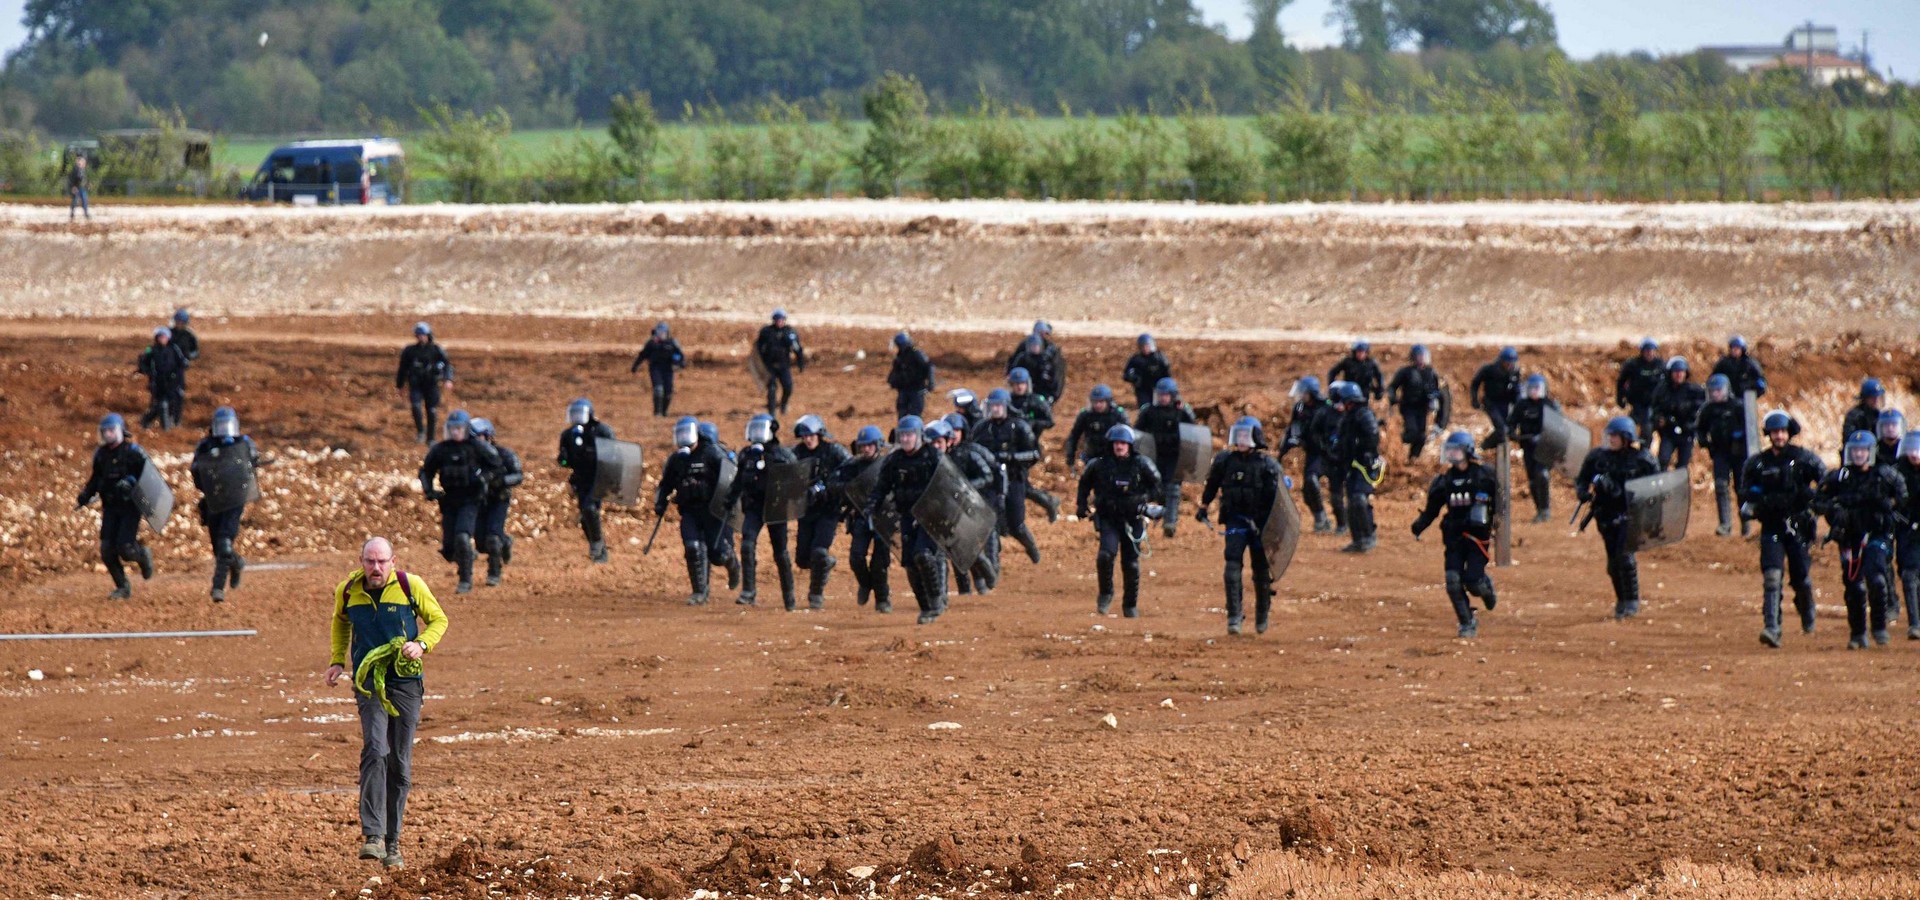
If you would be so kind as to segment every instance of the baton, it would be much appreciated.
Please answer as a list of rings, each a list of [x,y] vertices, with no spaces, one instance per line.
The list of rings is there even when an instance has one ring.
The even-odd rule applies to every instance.
[[[664,515],[656,516],[656,524],[651,533],[648,541],[643,550],[643,557],[649,555],[656,538],[659,530],[664,521]]]

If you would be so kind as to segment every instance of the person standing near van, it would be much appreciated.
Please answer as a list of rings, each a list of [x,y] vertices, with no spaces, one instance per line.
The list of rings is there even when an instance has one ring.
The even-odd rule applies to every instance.
[[[89,222],[91,218],[88,197],[88,162],[84,154],[76,157],[67,177],[67,188],[70,198],[70,223],[74,218],[74,212],[76,208],[83,213]]]
[[[427,445],[437,430],[437,412],[442,402],[442,389],[453,381],[453,367],[443,349],[435,342],[429,323],[417,322],[413,331],[415,343],[402,350],[395,387],[407,389],[418,443]]]

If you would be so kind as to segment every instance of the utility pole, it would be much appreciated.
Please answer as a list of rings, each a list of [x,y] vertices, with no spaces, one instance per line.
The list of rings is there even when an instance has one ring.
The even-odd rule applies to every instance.
[[[1814,23],[1810,18],[1806,23],[1806,62],[1807,82],[1809,87],[1816,86],[1815,72],[1814,31]]]

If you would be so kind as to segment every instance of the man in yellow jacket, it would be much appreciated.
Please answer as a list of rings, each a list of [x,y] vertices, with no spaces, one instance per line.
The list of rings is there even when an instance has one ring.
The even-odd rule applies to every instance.
[[[379,859],[388,870],[403,866],[399,845],[402,818],[411,783],[411,751],[423,701],[422,660],[443,638],[449,620],[422,578],[397,571],[391,542],[376,536],[363,545],[361,566],[336,587],[331,626],[331,663],[326,674],[327,685],[335,687],[342,676],[351,673],[363,738],[359,776],[359,813],[365,842],[359,852],[360,859]]]

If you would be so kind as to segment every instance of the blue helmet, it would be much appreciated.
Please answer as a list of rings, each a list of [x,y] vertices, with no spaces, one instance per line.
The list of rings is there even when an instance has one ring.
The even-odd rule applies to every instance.
[[[237,414],[234,409],[228,406],[221,406],[214,411],[212,418],[210,432],[214,437],[229,438],[237,438],[240,432]]]
[[[1137,346],[1143,349],[1151,348],[1155,345],[1155,341],[1153,337],[1150,333],[1143,333],[1137,336],[1136,342]]]
[[[1030,372],[1025,367],[1014,367],[1008,373],[1007,380],[1010,385],[1031,385],[1032,381]]]
[[[1410,349],[1410,358],[1419,363],[1425,363],[1430,361],[1431,357],[1430,349],[1425,344],[1415,344]]]
[[[1471,434],[1463,430],[1456,430],[1448,434],[1442,446],[1442,459],[1451,464],[1455,462],[1474,459],[1477,454],[1476,444]],[[1461,454],[1457,460],[1454,455],[1457,450]]]
[[[1651,337],[1644,337],[1639,344],[1639,350],[1644,353],[1657,351],[1659,347],[1658,342]]]
[[[1869,400],[1884,396],[1885,390],[1880,379],[1869,377],[1862,381],[1858,395],[1859,400]]]
[[[942,417],[941,421],[945,422],[956,434],[963,434],[967,432],[970,424],[966,416],[956,412]]]
[[[663,321],[656,324],[652,330],[652,334],[659,339],[665,339],[670,336],[670,329],[668,323]]]
[[[1497,359],[1501,363],[1517,363],[1519,360],[1519,351],[1514,347],[1510,346],[1506,346],[1499,351]]]
[[[1875,450],[1874,445],[1876,443],[1874,435],[1868,431],[1860,430],[1849,435],[1845,443],[1845,452],[1847,464],[1864,466],[1873,463]]]
[[[1667,362],[1665,368],[1668,373],[1680,372],[1681,373],[1686,373],[1690,372],[1690,363],[1682,356],[1677,355],[1670,358]]]
[[[743,431],[743,437],[746,442],[752,444],[764,444],[770,442],[774,435],[774,419],[769,415],[761,413],[750,418]]]
[[[420,321],[415,324],[413,328],[413,333],[416,337],[423,336],[432,336],[432,331],[430,325],[424,321]]]
[[[1911,458],[1920,455],[1920,430],[1908,432],[1901,440],[1896,453],[1901,457]]]
[[[1638,438],[1637,427],[1633,419],[1626,416],[1617,416],[1608,420],[1604,429],[1604,435],[1611,437],[1616,435],[1624,437],[1631,444],[1637,442]]]
[[[1890,442],[1899,439],[1906,431],[1906,423],[1903,413],[1896,409],[1887,409],[1880,412],[1877,418],[1875,432],[1880,440]]]
[[[570,425],[581,426],[589,424],[593,419],[594,413],[591,401],[585,397],[579,397],[570,403],[567,412],[567,419]]]
[[[720,433],[716,423],[706,421],[700,421],[696,429],[698,437],[702,440],[715,445],[720,444]]]
[[[1090,402],[1112,402],[1114,398],[1113,390],[1106,384],[1097,384],[1091,390],[1089,396]]]
[[[116,443],[124,438],[126,434],[126,428],[124,418],[119,414],[110,412],[100,420],[97,430],[101,439],[101,443]],[[110,441],[107,436],[108,431],[113,431],[113,437]]]
[[[1298,379],[1290,390],[1290,395],[1294,400],[1311,399],[1318,399],[1321,394],[1321,384],[1318,376],[1308,375]]]
[[[826,430],[823,421],[816,415],[808,414],[803,416],[794,424],[793,431],[796,438],[802,438],[815,435],[826,436]]]
[[[1053,328],[1049,322],[1045,320],[1037,320],[1033,326],[1032,333],[1043,337],[1050,336],[1053,332]]]
[[[1547,377],[1541,373],[1535,373],[1528,376],[1525,380],[1523,390],[1526,397],[1533,399],[1544,399],[1547,393],[1548,383]],[[1536,396],[1536,387],[1538,391]]]
[[[868,445],[877,445],[883,442],[884,437],[879,427],[874,425],[865,425],[860,428],[856,434],[853,444],[856,448]]]
[[[948,394],[956,409],[972,406],[977,402],[977,397],[971,390],[964,388],[956,388]]]
[[[1023,346],[1026,352],[1030,354],[1036,354],[1041,353],[1044,348],[1045,340],[1041,334],[1037,333],[1033,333],[1028,335],[1023,341]]]
[[[923,432],[928,440],[943,440],[953,436],[953,429],[942,419],[937,419],[924,426]]]
[[[1783,411],[1775,410],[1767,414],[1763,421],[1761,429],[1765,434],[1780,430],[1786,430],[1790,437],[1797,436],[1800,430],[1800,426],[1790,415]]]
[[[1363,340],[1355,340],[1350,347],[1350,352],[1354,353],[1367,352],[1371,352],[1371,346],[1369,341]]]
[[[1336,385],[1339,389],[1338,393],[1334,398],[1336,402],[1342,402],[1360,404],[1365,402],[1365,395],[1360,386],[1351,382],[1342,381]]]
[[[788,318],[788,314],[784,308],[776,308],[772,313],[771,318],[774,323],[778,323],[784,321]]]
[[[894,335],[892,342],[897,349],[906,349],[912,347],[913,343],[911,337],[907,331],[903,330]]]
[[[895,429],[896,436],[902,436],[910,434],[918,435],[924,433],[924,423],[920,416],[909,415],[900,418],[897,423]]]
[[[172,317],[172,321],[179,326],[184,326],[190,323],[190,315],[187,309],[183,308],[177,308]]]
[[[1257,448],[1262,445],[1262,425],[1259,419],[1253,416],[1243,416],[1229,427],[1227,444],[1231,448],[1239,448],[1244,449]]]
[[[676,447],[692,447],[698,442],[700,431],[700,424],[696,418],[691,416],[684,416],[676,421],[672,432],[673,442]]]
[[[1737,349],[1744,352],[1749,349],[1749,345],[1746,339],[1742,336],[1737,334],[1730,337],[1728,344],[1730,350]]]
[[[1730,392],[1731,382],[1724,374],[1712,374],[1707,380],[1706,387],[1710,395],[1716,391],[1720,392],[1724,395]]]
[[[172,330],[164,326],[154,328],[152,336],[155,340],[166,339],[170,339],[172,335]]]
[[[1114,443],[1125,443],[1131,446],[1137,442],[1137,434],[1133,428],[1123,423],[1119,423],[1111,427],[1106,434],[1107,441]]]
[[[1005,406],[1010,405],[1011,395],[1006,389],[1001,388],[997,388],[989,392],[985,402],[991,407],[996,404]]]
[[[1177,397],[1179,393],[1179,388],[1176,380],[1170,377],[1163,377],[1156,382],[1153,389],[1156,394],[1166,394]]]
[[[471,420],[471,430],[474,435],[486,437],[490,439],[494,437],[494,427],[492,422],[486,418],[475,418]]]
[[[453,437],[454,429],[460,429],[464,432],[471,432],[471,416],[466,410],[455,410],[447,416],[445,424],[446,433],[450,439],[459,440]]]

